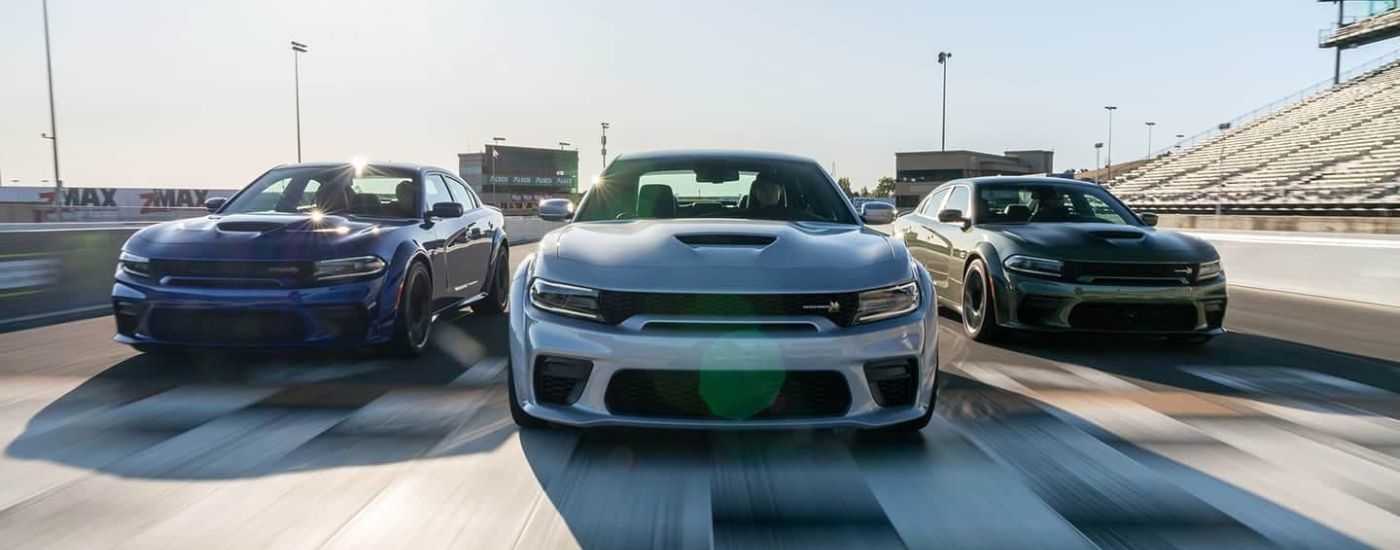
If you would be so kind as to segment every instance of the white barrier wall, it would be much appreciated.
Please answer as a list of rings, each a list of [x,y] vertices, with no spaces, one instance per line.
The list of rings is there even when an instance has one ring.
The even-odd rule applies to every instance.
[[[1186,233],[1206,239],[1216,246],[1221,255],[1224,268],[1231,284],[1391,306],[1400,307],[1400,237],[1259,232],[1200,232],[1190,231]]]

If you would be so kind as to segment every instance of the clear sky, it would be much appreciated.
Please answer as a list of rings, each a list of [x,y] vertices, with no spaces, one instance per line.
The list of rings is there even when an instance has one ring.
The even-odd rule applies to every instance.
[[[652,0],[320,0],[51,0],[50,10],[63,174],[68,186],[240,187],[271,165],[295,160],[291,39],[310,44],[301,71],[304,154],[309,161],[363,157],[456,167],[456,153],[475,151],[496,135],[515,145],[553,146],[566,140],[582,148],[582,180],[599,170],[598,123],[610,121],[610,154],[657,148],[716,147],[775,150],[812,156],[861,187],[894,172],[894,152],[939,147],[939,70],[935,53],[950,50],[948,147],[987,151],[1044,148],[1057,151],[1057,169],[1092,166],[1093,142],[1106,140],[1105,104],[1116,105],[1115,160],[1146,154],[1146,121],[1157,121],[1157,143],[1231,119],[1331,76],[1332,52],[1316,48],[1318,32],[1335,18],[1335,7],[1310,0],[918,0],[902,1],[714,0],[683,2]],[[48,129],[40,0],[0,0],[0,177],[32,185],[52,177],[48,143],[39,136]],[[1396,41],[1347,52],[1344,65],[1353,66],[1400,48]]]

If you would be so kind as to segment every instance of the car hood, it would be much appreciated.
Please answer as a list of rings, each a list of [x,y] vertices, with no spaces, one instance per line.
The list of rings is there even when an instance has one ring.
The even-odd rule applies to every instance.
[[[1013,251],[1002,250],[1003,256],[1020,253],[1066,260],[1093,261],[1136,261],[1199,262],[1218,259],[1218,254],[1210,244],[1203,240],[1179,233],[1150,228],[1115,224],[1020,223],[1016,224],[992,224],[978,227],[986,231],[1003,236],[1016,244]]]
[[[373,240],[389,231],[412,222],[383,224],[335,216],[237,214],[225,216],[214,216],[161,223],[139,231],[129,240],[126,247],[129,252],[146,257],[167,259],[270,260],[306,260],[369,254]]]
[[[712,293],[807,293],[856,291],[895,284],[913,279],[914,272],[904,248],[880,232],[860,226],[818,223],[738,220],[635,220],[572,224],[548,234],[541,241],[534,275],[556,281],[609,290]]]

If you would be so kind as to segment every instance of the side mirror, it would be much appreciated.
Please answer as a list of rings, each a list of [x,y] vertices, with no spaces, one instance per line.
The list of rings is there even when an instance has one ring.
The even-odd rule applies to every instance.
[[[938,221],[945,223],[965,223],[969,221],[964,216],[962,211],[957,209],[946,209],[939,211],[937,217]]]
[[[227,201],[227,198],[221,197],[214,197],[206,200],[204,204],[205,208],[211,213],[217,212]]]
[[[869,224],[873,223],[868,214],[862,211],[859,215],[862,222]]]
[[[1138,216],[1144,224],[1150,227],[1156,227],[1159,221],[1159,217],[1156,213],[1148,212],[1138,213]]]
[[[464,208],[461,204],[453,202],[440,202],[432,205],[429,214],[430,217],[441,218],[457,218],[464,215]]]

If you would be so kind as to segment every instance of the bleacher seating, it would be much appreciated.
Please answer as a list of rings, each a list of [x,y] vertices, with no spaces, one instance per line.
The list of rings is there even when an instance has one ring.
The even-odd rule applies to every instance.
[[[1105,184],[1129,204],[1184,204],[1220,201],[1235,204],[1354,203],[1400,203],[1400,61],[1395,61],[1199,144],[1179,154],[1162,156]]]

